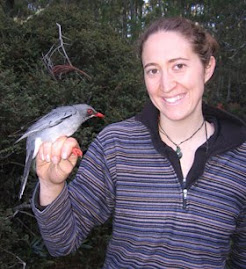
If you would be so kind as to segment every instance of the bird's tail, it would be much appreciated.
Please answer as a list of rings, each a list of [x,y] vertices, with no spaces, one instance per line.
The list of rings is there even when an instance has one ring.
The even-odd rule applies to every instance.
[[[25,164],[24,172],[22,178],[21,186],[19,194],[19,199],[21,199],[25,189],[26,185],[30,170],[32,162],[34,150],[33,150],[27,154]]]

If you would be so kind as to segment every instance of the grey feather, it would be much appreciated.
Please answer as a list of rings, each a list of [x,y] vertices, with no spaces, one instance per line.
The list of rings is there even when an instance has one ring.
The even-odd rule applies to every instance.
[[[43,142],[53,142],[62,136],[70,136],[75,133],[81,124],[90,118],[98,115],[99,114],[101,118],[103,115],[97,112],[90,106],[86,104],[78,104],[71,106],[64,106],[54,109],[50,112],[38,120],[32,125],[28,128],[26,132],[16,141],[16,143],[20,141],[25,138],[27,138],[26,145],[26,158],[24,171],[19,195],[19,200],[22,197],[27,181],[29,174],[32,161],[36,156],[39,150],[40,146]]]

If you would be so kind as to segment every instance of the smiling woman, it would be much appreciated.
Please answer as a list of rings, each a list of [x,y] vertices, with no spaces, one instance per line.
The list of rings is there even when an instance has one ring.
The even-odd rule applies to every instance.
[[[168,120],[183,120],[189,118],[192,124],[199,125],[203,118],[201,109],[202,101],[202,97],[204,90],[204,83],[212,76],[215,65],[215,61],[213,56],[211,56],[208,66],[204,67],[198,55],[193,52],[191,44],[180,34],[175,32],[165,32],[161,31],[151,35],[145,43],[143,48],[142,59],[145,72],[144,71],[145,83],[151,100],[160,111],[160,119],[162,124],[168,123]],[[192,133],[192,125],[190,130]]]
[[[113,217],[113,232],[109,243],[103,268],[108,269],[126,268],[130,269],[157,268],[183,269],[200,268],[218,269],[229,268],[246,268],[246,250],[245,246],[246,228],[246,133],[245,124],[232,115],[204,104],[202,100],[205,85],[214,73],[217,43],[202,27],[188,20],[179,18],[163,18],[153,23],[143,34],[140,44],[140,53],[143,65],[145,83],[150,99],[140,114],[128,119],[108,126],[100,133],[90,146],[81,162],[76,178],[68,184],[59,185],[57,171],[64,171],[65,167],[63,162],[53,165],[50,161],[44,172],[37,161],[37,171],[40,181],[34,194],[33,207],[42,234],[47,247],[52,255],[65,255],[77,249],[94,226],[106,222],[108,218]],[[69,143],[65,141],[63,150],[70,148]],[[48,153],[52,155],[54,144]]]
[[[159,121],[160,133],[162,140],[176,151],[181,160],[180,161],[183,174],[185,178],[193,163],[195,152],[199,146],[203,144],[213,133],[214,129],[213,125],[208,122],[204,123],[204,117],[202,111],[202,99],[204,91],[204,85],[210,79],[213,74],[215,66],[215,59],[212,53],[215,49],[217,43],[207,34],[201,35],[201,30],[199,26],[194,27],[187,21],[183,19],[184,23],[180,24],[181,18],[178,19],[162,20],[157,21],[152,27],[143,37],[141,45],[141,51],[145,82],[150,99],[160,113]],[[206,44],[213,40],[214,46]],[[199,28],[199,36],[197,33]],[[204,37],[203,40],[200,36]]]

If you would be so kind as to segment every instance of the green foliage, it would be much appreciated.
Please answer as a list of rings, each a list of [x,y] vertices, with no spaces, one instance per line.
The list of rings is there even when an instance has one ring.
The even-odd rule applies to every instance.
[[[24,207],[17,198],[25,160],[25,141],[14,144],[17,139],[31,123],[57,106],[79,103],[88,103],[106,115],[105,119],[91,119],[75,134],[84,152],[99,131],[108,124],[133,116],[141,109],[146,98],[145,88],[143,84],[141,66],[134,52],[133,42],[139,34],[143,25],[160,16],[180,15],[193,18],[211,30],[219,39],[222,51],[218,58],[217,69],[212,83],[207,86],[206,101],[213,104],[222,103],[226,109],[245,117],[245,79],[244,72],[246,63],[245,42],[241,37],[245,36],[245,1],[238,1],[236,6],[232,1],[195,1],[158,0],[148,1],[109,0],[79,1],[51,1],[45,0],[33,1],[32,9],[27,9],[26,2],[17,0],[12,8],[9,4],[13,1],[5,1],[5,5],[0,5],[0,112],[0,198],[0,268],[22,268],[25,261],[30,268],[80,268],[76,264],[83,264],[84,268],[100,268],[104,259],[106,245],[110,235],[110,222],[99,228],[95,228],[88,239],[75,254],[59,258],[51,258],[45,248],[39,234],[37,225],[29,207],[25,207],[28,203],[37,181],[35,173],[31,171],[27,188],[24,194]],[[77,72],[62,75],[60,80],[55,80],[47,71],[42,61],[42,55],[46,54],[53,45],[57,45],[59,37],[57,23],[61,24],[66,51],[72,64],[89,75],[91,80]],[[64,64],[64,58],[58,52],[51,57],[55,65]],[[39,5],[46,8],[36,14]],[[19,13],[19,18],[11,19]]]
[[[82,262],[93,268],[102,263],[105,253],[104,249],[99,251],[102,240],[106,246],[107,235],[101,232],[109,227],[95,229],[94,234],[81,247],[79,254],[73,254],[66,258],[56,259],[51,258],[43,245],[36,224],[29,208],[25,209],[14,215],[12,208],[20,205],[17,196],[25,161],[25,142],[14,144],[17,139],[31,123],[57,106],[79,103],[88,103],[106,115],[105,119],[91,119],[75,134],[84,152],[99,131],[107,124],[127,118],[137,113],[141,108],[145,99],[144,88],[141,81],[140,66],[133,52],[133,48],[124,40],[108,25],[102,25],[94,21],[89,12],[82,12],[75,6],[59,6],[48,8],[43,12],[22,24],[15,23],[7,24],[7,20],[1,24],[1,41],[3,45],[0,55],[0,109],[1,113],[0,120],[0,164],[1,178],[0,191],[4,201],[0,207],[3,217],[1,224],[1,237],[0,250],[4,257],[1,266],[6,268],[15,267],[23,261],[39,268],[46,266],[52,266],[62,260]],[[56,23],[61,23],[65,43],[70,44],[65,46],[66,51],[73,65],[90,75],[91,80],[76,72],[62,75],[62,80],[55,80],[47,71],[42,61],[42,55],[47,53],[52,46],[58,44],[58,28]],[[28,202],[37,181],[35,174],[31,170],[27,188],[24,194],[23,201]],[[53,55],[52,60],[55,65],[64,64],[64,59],[58,53]],[[88,259],[87,253],[95,253],[97,259]],[[9,248],[5,248],[5,244],[9,244]],[[95,240],[98,236],[101,240]]]

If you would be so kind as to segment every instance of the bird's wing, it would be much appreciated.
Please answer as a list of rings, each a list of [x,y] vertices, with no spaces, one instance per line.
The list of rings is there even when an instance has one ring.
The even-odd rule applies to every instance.
[[[68,118],[77,113],[77,110],[72,106],[62,106],[64,107],[59,107],[53,110],[41,118],[28,128],[26,132],[16,141],[16,143],[34,133],[39,132],[45,129],[53,127],[59,124],[64,120]]]

